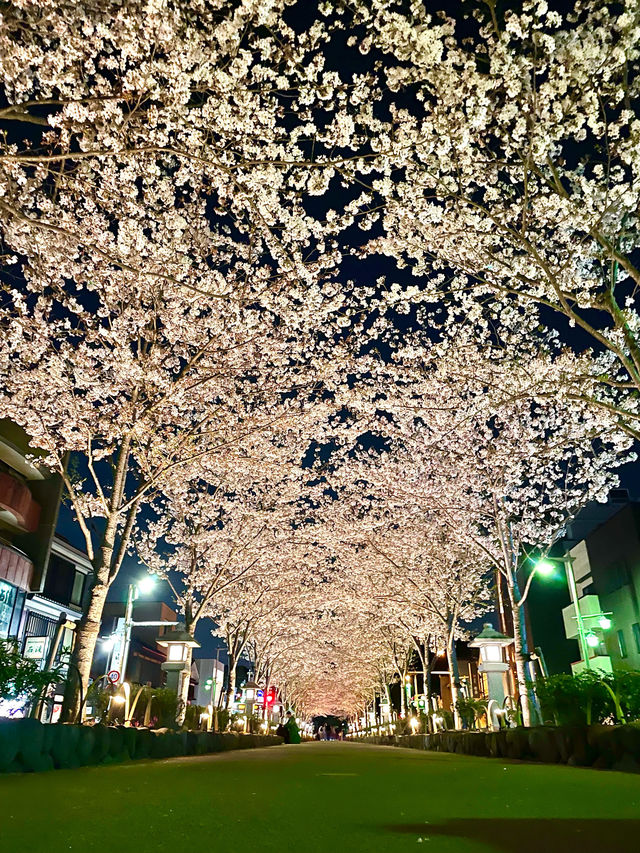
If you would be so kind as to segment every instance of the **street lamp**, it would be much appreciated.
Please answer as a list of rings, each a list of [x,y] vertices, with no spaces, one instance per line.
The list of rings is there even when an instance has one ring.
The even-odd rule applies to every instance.
[[[597,618],[599,626],[604,630],[610,629],[612,623],[608,613],[590,614],[586,616],[581,611],[573,563],[573,559],[569,553],[561,557],[542,560],[535,565],[534,571],[548,576],[554,571],[553,561],[560,561],[564,566],[571,600],[575,615],[581,656],[584,660],[586,669],[591,669],[589,650],[597,648],[600,643],[600,639],[592,630],[586,631],[585,626],[585,618]]]
[[[600,638],[596,634],[591,631],[589,631],[586,635],[585,639],[587,644],[591,648],[597,648],[600,643]]]
[[[149,592],[153,589],[155,582],[155,578],[148,574],[146,577],[141,578],[135,583],[129,584],[125,611],[124,624],[124,635],[122,647],[122,659],[120,663],[120,681],[124,682],[127,668],[133,622],[133,607],[134,601],[138,598],[141,593],[145,594]],[[110,664],[110,669],[115,668]]]

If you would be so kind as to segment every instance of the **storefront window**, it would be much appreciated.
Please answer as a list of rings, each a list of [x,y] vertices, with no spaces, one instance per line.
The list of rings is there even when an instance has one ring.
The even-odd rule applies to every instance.
[[[9,637],[11,633],[17,590],[14,586],[3,580],[0,580],[0,639],[5,639]]]

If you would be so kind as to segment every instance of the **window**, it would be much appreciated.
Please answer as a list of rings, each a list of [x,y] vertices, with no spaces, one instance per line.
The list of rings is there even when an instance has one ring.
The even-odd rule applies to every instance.
[[[50,558],[44,588],[44,596],[64,605],[81,606],[82,602],[85,580],[85,575],[76,568],[75,564],[52,552]]]
[[[632,629],[636,650],[640,655],[640,624],[635,622],[632,626]]]
[[[628,654],[624,634],[622,630],[617,630],[617,636],[620,655],[622,658],[626,658]]]
[[[81,607],[83,595],[85,576],[82,572],[76,570],[74,582],[71,597],[71,604]]]
[[[0,638],[7,638],[9,635],[16,598],[16,587],[4,581],[0,581]]]

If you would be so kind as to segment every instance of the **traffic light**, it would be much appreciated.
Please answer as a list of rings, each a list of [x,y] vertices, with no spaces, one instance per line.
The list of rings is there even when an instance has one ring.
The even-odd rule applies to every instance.
[[[274,703],[275,699],[275,691],[271,689],[267,692],[266,697],[266,701],[267,705],[271,705]]]

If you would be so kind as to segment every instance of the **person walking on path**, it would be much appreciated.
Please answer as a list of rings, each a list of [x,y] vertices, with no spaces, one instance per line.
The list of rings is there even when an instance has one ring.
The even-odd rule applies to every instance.
[[[285,724],[285,728],[288,734],[288,740],[285,735],[285,743],[300,744],[301,739],[298,727],[295,718],[290,711],[287,716],[287,720]]]

